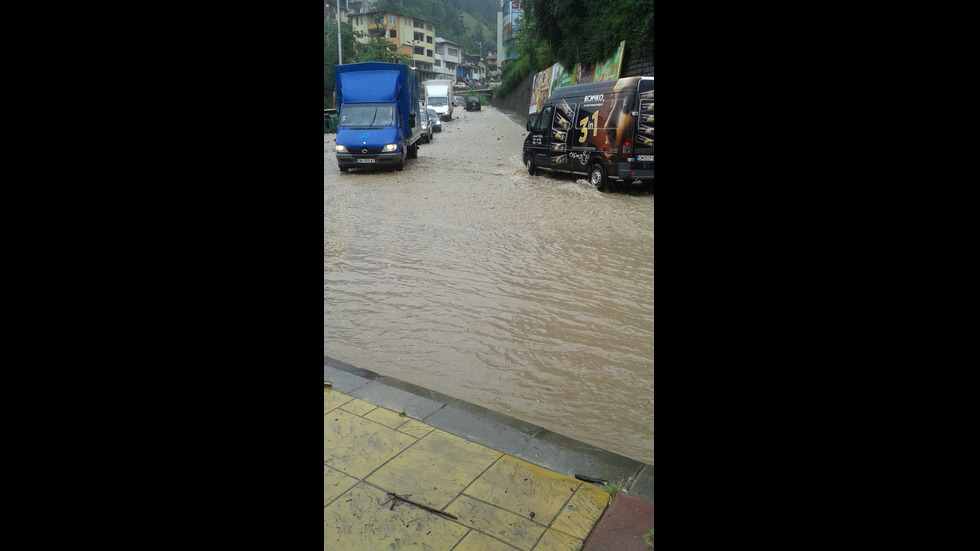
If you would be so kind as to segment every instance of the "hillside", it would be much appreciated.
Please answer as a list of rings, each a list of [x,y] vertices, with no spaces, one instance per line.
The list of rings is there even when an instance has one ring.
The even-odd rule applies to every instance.
[[[436,35],[461,45],[464,51],[475,53],[481,50],[476,42],[496,43],[496,13],[500,5],[499,0],[380,0],[374,4],[375,9],[387,9],[432,21],[436,24]],[[483,53],[487,51],[484,45]]]

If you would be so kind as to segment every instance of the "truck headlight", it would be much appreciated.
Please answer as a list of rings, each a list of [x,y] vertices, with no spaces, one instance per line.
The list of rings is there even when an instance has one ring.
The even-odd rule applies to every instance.
[[[391,152],[396,151],[398,147],[397,143],[393,144],[391,144],[385,145],[382,149],[383,152]]]
[[[347,153],[347,150],[345,146],[341,145],[335,145],[335,151],[339,153]]]

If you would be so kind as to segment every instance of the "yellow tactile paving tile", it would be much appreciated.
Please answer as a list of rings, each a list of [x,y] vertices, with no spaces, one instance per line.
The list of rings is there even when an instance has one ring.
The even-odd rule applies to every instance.
[[[325,388],[324,391],[324,413],[338,407],[354,399],[344,394]]]
[[[393,429],[396,429],[405,424],[408,420],[408,418],[400,415],[389,410],[379,407],[362,416],[367,419],[380,423]]]
[[[527,518],[534,512],[533,521],[548,526],[582,482],[575,479],[531,464],[510,456],[504,456],[479,477],[464,491],[468,495]]]
[[[538,543],[533,549],[533,551],[579,551],[584,543],[584,541],[562,533],[555,530],[548,529]]]
[[[433,430],[414,445],[397,456],[371,475],[365,480],[374,485],[399,494],[413,494],[413,499],[437,509],[443,508],[496,460],[503,455],[499,452],[438,430]]]
[[[581,484],[568,504],[561,510],[552,524],[551,528],[580,539],[585,539],[604,511],[610,500],[609,494],[601,489],[590,484]]]
[[[400,503],[392,510],[385,503],[386,493],[361,482],[324,508],[324,550],[341,550],[428,549],[435,551],[451,549],[467,533],[468,528],[448,518],[422,510],[410,504]]]
[[[610,500],[608,494],[595,486],[537,466],[339,392],[325,389],[324,404],[324,549],[418,549],[466,551],[578,551]],[[453,520],[401,501],[391,510],[386,491],[408,496],[413,500],[459,516]]]
[[[339,407],[344,410],[359,416],[363,416],[369,412],[378,408],[378,406],[355,398]]]
[[[445,510],[459,517],[459,522],[481,532],[503,541],[521,550],[530,551],[546,529],[544,526],[505,510],[479,501],[464,494],[457,499]]]
[[[324,465],[324,506],[359,482],[359,480],[346,475]]]
[[[324,463],[346,474],[360,479],[366,476],[406,448],[416,442],[416,438],[367,419],[359,417],[340,409],[335,409],[324,414]]]
[[[406,423],[397,428],[398,431],[408,434],[417,438],[421,438],[435,429],[431,426],[415,420],[410,420]]]
[[[514,547],[503,543],[491,537],[476,531],[470,531],[463,539],[452,551],[514,551]]]

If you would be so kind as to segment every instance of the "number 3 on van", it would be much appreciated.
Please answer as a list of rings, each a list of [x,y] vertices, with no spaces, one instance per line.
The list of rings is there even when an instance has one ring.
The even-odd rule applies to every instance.
[[[593,132],[593,137],[597,136],[597,130],[598,110],[589,117],[584,118],[580,122],[582,134],[579,139],[579,143],[584,143],[588,136],[588,131],[590,128]],[[588,122],[590,118],[593,119],[591,123]]]

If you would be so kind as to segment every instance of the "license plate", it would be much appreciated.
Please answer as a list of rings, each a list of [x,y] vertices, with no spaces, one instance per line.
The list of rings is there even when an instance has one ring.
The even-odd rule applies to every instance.
[[[637,155],[637,158],[636,156],[637,161],[654,161],[654,156],[652,155]]]
[[[369,159],[371,158],[367,159],[355,159],[355,162],[358,163],[375,163],[375,159]]]

